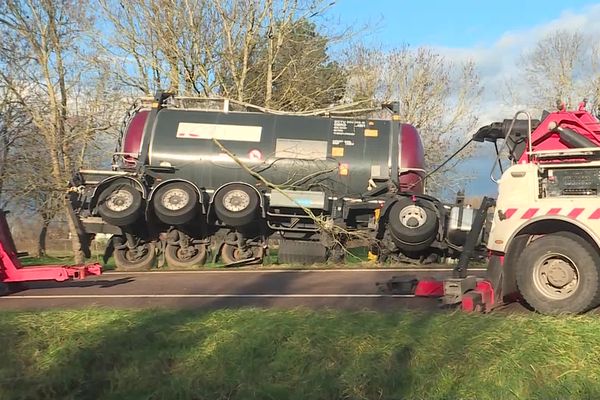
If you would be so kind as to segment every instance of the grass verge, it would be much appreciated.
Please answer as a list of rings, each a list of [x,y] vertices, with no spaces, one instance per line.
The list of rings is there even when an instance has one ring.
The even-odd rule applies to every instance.
[[[600,322],[592,316],[552,318],[535,315],[473,315],[442,313],[392,313],[292,310],[225,310],[209,312],[153,310],[139,311],[119,311],[102,309],[34,313],[0,312],[0,399],[400,399],[584,399],[600,397]]]

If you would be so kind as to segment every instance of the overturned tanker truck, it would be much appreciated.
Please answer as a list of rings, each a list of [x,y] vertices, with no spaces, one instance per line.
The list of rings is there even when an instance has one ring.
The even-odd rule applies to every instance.
[[[277,239],[279,263],[308,263],[343,260],[343,243],[359,231],[382,260],[404,257],[419,259],[433,255],[451,258],[460,252],[472,220],[473,209],[443,204],[423,192],[424,164],[423,148],[419,134],[413,126],[400,122],[392,104],[386,107],[387,119],[358,119],[354,117],[292,115],[245,106],[226,100],[218,101],[219,109],[214,109],[215,100],[196,101],[159,93],[150,105],[136,107],[126,116],[111,170],[80,170],[71,180],[71,203],[83,234],[90,237],[98,233],[114,234],[107,251],[113,252],[117,267],[126,270],[151,268],[162,255],[170,267],[178,268],[204,265],[209,255],[229,265],[261,263],[266,254],[270,239]],[[322,230],[327,223],[345,233],[333,239]]]

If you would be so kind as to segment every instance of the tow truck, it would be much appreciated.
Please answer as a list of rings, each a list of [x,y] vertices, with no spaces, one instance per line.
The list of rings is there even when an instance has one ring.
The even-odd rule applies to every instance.
[[[490,178],[498,184],[498,200],[484,198],[476,216],[463,251],[450,279],[443,280],[429,279],[409,282],[394,278],[380,286],[383,290],[399,293],[412,293],[417,296],[440,297],[443,304],[460,304],[464,310],[487,312],[508,301],[521,299],[536,311],[545,314],[582,313],[600,305],[600,138],[600,124],[597,118],[585,110],[585,104],[580,104],[579,110],[569,111],[563,107],[555,112],[544,112],[540,120],[534,120],[526,110],[517,112],[514,118],[490,124],[479,129],[470,140],[476,142],[490,142],[495,145],[496,155]],[[481,279],[468,275],[468,266],[472,250],[481,234],[489,208],[494,206],[493,218],[487,241],[488,259],[486,278]]]

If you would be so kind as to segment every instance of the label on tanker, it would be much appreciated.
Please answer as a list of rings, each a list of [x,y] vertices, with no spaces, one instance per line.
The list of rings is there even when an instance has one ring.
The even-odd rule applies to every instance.
[[[365,121],[340,120],[339,120],[333,120],[333,135],[356,136],[356,128],[364,129],[366,125]]]
[[[214,124],[204,123],[196,123],[180,122],[177,129],[176,138],[199,139],[210,140],[214,139],[219,140],[249,142],[261,142],[262,126],[239,125]]]
[[[278,138],[276,141],[275,157],[280,158],[288,158],[314,160],[323,160],[327,159],[327,142],[323,141],[304,140],[296,139],[286,139]]]

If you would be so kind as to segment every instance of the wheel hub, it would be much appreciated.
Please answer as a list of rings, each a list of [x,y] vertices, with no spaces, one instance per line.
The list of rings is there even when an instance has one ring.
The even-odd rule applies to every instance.
[[[536,287],[541,293],[550,298],[559,300],[567,298],[571,296],[579,286],[579,273],[576,264],[564,255],[556,254],[548,254],[536,264],[533,271],[534,275],[534,283]]]
[[[128,249],[126,253],[126,257],[129,261],[134,262],[138,261],[144,257],[147,254],[148,250],[146,245],[140,245],[132,249]]]
[[[110,210],[114,212],[121,212],[130,208],[133,203],[133,195],[129,191],[123,190],[117,190],[110,194],[110,195],[106,200],[106,207]]]
[[[405,207],[400,211],[399,215],[399,219],[402,225],[408,228],[414,229],[423,226],[427,220],[427,216],[426,212],[423,208],[416,205],[410,205]]]
[[[173,211],[177,211],[182,209],[188,204],[190,199],[188,193],[181,189],[173,189],[166,191],[162,199],[162,205],[169,210]]]
[[[234,212],[238,212],[242,211],[248,207],[250,203],[250,196],[245,192],[241,190],[232,190],[226,194],[223,198],[223,206],[229,211]]]
[[[177,258],[183,261],[189,260],[193,258],[198,254],[199,250],[199,249],[194,246],[187,246],[185,247],[179,247],[177,250]]]
[[[549,264],[547,274],[547,276],[549,283],[556,287],[562,287],[566,285],[570,282],[575,278],[575,274],[572,268],[565,262],[561,260],[552,260]]]

